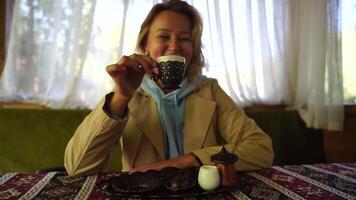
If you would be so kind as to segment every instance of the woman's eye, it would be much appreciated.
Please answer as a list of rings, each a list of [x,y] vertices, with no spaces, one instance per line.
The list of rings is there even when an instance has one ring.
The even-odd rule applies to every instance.
[[[181,41],[191,41],[191,38],[185,37],[187,38],[180,38]]]
[[[164,39],[169,39],[169,36],[165,35],[158,35],[159,38]]]

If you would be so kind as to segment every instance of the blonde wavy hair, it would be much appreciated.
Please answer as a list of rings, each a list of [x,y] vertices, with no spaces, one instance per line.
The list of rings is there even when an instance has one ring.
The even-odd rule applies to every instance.
[[[204,66],[205,65],[205,61],[204,57],[202,53],[202,45],[201,41],[203,25],[202,23],[202,19],[199,13],[195,8],[184,1],[176,0],[172,0],[154,5],[146,17],[141,26],[136,45],[136,51],[139,53],[145,53],[145,47],[147,40],[150,27],[153,21],[157,15],[163,11],[171,11],[177,13],[182,14],[188,17],[193,27],[192,31],[193,53],[192,57],[192,61],[190,65],[187,69],[187,74],[189,81],[193,81],[195,76],[199,73]]]

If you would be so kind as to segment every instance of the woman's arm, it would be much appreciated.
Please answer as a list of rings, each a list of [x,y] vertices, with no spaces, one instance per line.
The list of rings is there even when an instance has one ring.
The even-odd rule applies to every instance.
[[[84,120],[77,129],[75,133],[67,145],[64,158],[64,165],[69,175],[86,175],[100,172],[106,167],[112,151],[116,145],[119,138],[122,134],[123,130],[126,125],[126,119],[122,120],[116,120],[111,118],[104,112],[103,108],[105,101],[103,99]]]
[[[237,170],[252,170],[271,167],[273,161],[274,155],[272,147],[272,142],[269,136],[261,130],[258,126],[252,119],[248,118],[245,114],[219,86],[216,80],[212,84],[212,95],[216,104],[216,127],[211,127],[213,128],[212,132],[219,134],[226,143],[225,146],[230,153],[237,142],[238,145],[234,153],[238,155],[239,159],[235,164]],[[193,151],[194,154],[205,164],[212,164],[210,160],[210,156],[220,151],[223,146],[210,146],[212,147],[207,147]]]
[[[199,160],[194,154],[190,153],[185,155],[180,156],[170,159],[157,162],[148,164],[138,167],[131,169],[130,172],[134,172],[141,171],[143,172],[152,169],[157,170],[161,170],[162,168],[169,167],[174,167],[182,169],[186,168],[195,167],[199,167],[201,164]]]
[[[112,118],[121,118],[127,110],[128,103],[131,99],[135,91],[141,83],[145,73],[152,74],[152,69],[156,64],[152,58],[144,55],[133,54],[129,56],[122,56],[120,60],[116,63],[106,67],[107,72],[115,83],[115,92],[110,94],[96,106],[96,107],[85,119],[78,128],[68,144],[65,153],[65,167],[69,175],[87,174],[96,173],[104,169],[114,148],[126,125],[127,119],[123,120],[116,120]]]

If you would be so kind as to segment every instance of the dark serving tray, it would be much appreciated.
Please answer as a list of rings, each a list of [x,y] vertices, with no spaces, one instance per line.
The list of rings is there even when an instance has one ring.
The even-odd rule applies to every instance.
[[[150,170],[146,172],[136,172],[131,174],[127,173],[123,173],[117,176],[111,177],[105,185],[104,189],[114,198],[122,197],[145,198],[179,198],[194,197],[224,192],[231,190],[233,188],[221,188],[211,191],[202,190],[197,183],[197,179],[199,168],[178,169],[178,168],[169,167],[161,170],[160,171]]]

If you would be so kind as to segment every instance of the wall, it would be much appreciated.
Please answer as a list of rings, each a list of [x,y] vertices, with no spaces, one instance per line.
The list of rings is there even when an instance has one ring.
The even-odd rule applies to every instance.
[[[356,162],[356,105],[345,106],[345,115],[344,132],[338,132],[324,131],[324,145],[326,160],[328,162]]]
[[[325,157],[325,162],[356,162],[356,105],[345,105],[345,112],[344,131],[340,132],[327,131],[323,130],[323,141]],[[286,108],[282,106],[267,106],[261,105],[263,106],[255,106],[251,108],[247,108],[246,110],[259,110],[279,112]]]

